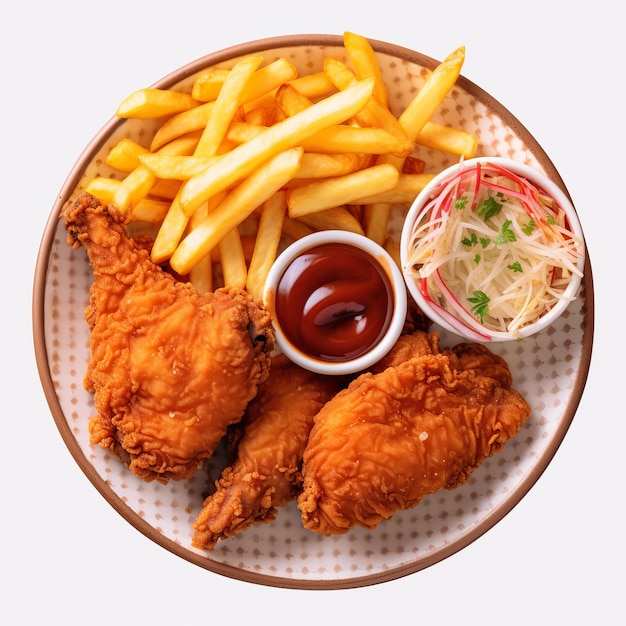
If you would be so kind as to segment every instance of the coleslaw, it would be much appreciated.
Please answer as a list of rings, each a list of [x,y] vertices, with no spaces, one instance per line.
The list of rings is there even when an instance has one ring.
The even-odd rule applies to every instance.
[[[560,301],[575,297],[566,293],[573,276],[582,277],[579,260],[585,252],[582,238],[574,233],[565,213],[555,200],[527,179],[498,163],[478,160],[470,167],[461,167],[439,184],[415,219],[404,269],[416,279],[421,294],[444,317],[456,320],[480,336],[487,330],[519,336],[520,330],[536,321]]]

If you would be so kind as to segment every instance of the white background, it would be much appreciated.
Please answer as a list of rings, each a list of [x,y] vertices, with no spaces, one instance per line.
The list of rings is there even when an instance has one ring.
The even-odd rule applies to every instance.
[[[61,624],[198,624],[219,621],[237,624],[392,624],[402,622],[425,624],[624,624],[624,446],[626,441],[623,370],[623,267],[625,194],[622,154],[625,143],[624,71],[618,3],[599,0],[590,3],[550,2],[456,2],[316,0],[307,3],[239,0],[222,4],[189,1],[13,2],[2,0],[0,148],[2,154],[1,247],[3,273],[2,306],[2,368],[0,566],[0,621],[7,624],[35,623],[38,617]],[[464,550],[427,569],[397,581],[346,591],[303,591],[278,589],[230,580],[194,566],[151,542],[121,518],[92,486],[68,453],[49,412],[36,371],[31,328],[32,279],[40,240],[56,195],[78,156],[128,93],[199,57],[243,41],[291,33],[342,33],[346,30],[411,48],[439,60],[463,43],[467,50],[463,74],[495,97],[529,129],[549,155],[570,191],[584,227],[594,274],[596,313],[594,352],[586,389],[571,427],[551,464],[528,495],[496,526]]]

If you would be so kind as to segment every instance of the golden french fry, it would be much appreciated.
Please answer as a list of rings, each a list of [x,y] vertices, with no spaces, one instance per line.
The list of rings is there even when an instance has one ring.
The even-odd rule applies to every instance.
[[[243,116],[243,119],[246,123],[259,126],[271,126],[283,120],[285,116],[273,100],[272,102],[258,106],[245,112]]]
[[[143,88],[132,93],[120,103],[115,114],[120,118],[153,119],[171,115],[193,108],[199,104],[190,94],[174,90],[147,88]]]
[[[205,218],[209,211],[213,210],[227,196],[224,190],[201,205],[191,217],[187,217],[182,211],[179,200],[180,193],[174,198],[158,232],[151,251],[151,258],[157,265],[170,259],[183,237],[188,226],[193,230]],[[210,254],[210,248],[206,254]]]
[[[388,191],[396,186],[399,176],[398,170],[391,165],[383,164],[364,169],[342,176],[314,182],[290,190],[288,194],[288,211],[290,217],[298,217],[323,210],[353,203],[360,197],[370,195],[375,192]]]
[[[275,100],[277,105],[283,112],[287,116],[291,117],[305,110],[313,105],[313,102],[308,98],[299,92],[296,88],[289,84],[286,84],[276,91]]]
[[[210,252],[198,262],[190,271],[189,276],[189,281],[195,286],[197,293],[207,293],[213,291],[213,266]]]
[[[249,102],[276,88],[282,84],[297,78],[298,72],[295,66],[285,57],[280,57],[274,61],[260,68],[251,79],[244,93],[244,102]]]
[[[122,180],[113,197],[111,203],[120,214],[129,217],[137,203],[149,193],[158,178],[142,163],[131,172]],[[188,137],[177,139],[163,146],[158,155],[182,155],[189,154],[197,144],[197,139]],[[140,160],[150,155],[150,153],[139,155]]]
[[[396,184],[393,188],[386,190],[379,190],[370,195],[360,196],[355,199],[355,203],[367,205],[380,203],[399,204],[409,204],[413,202],[415,198],[434,177],[436,174],[424,173],[419,174],[400,174]]]
[[[139,201],[132,211],[131,219],[134,221],[141,221],[159,225],[163,220],[169,209],[171,202],[152,198],[144,198]]]
[[[246,289],[256,301],[262,301],[264,288],[268,273],[276,257],[282,233],[284,219],[286,214],[287,206],[286,193],[280,190],[263,204],[254,248],[247,275]]]
[[[237,226],[260,205],[283,186],[285,182],[291,178],[299,166],[303,151],[301,147],[295,147],[279,153],[261,165],[227,195],[219,206],[208,214],[206,218],[183,239],[176,249],[170,260],[170,264],[174,270],[183,275],[188,273],[191,268],[204,256],[231,230]],[[182,194],[187,188],[188,182],[183,188]]]
[[[224,154],[202,172],[188,180],[181,192],[180,203],[185,214],[191,215],[196,208],[212,195],[249,175],[263,163],[277,154],[301,144],[306,138],[327,127],[339,124],[361,110],[372,94],[374,80],[370,78],[360,82],[342,92],[331,95],[296,115],[288,118],[267,129],[264,133]]]
[[[251,77],[263,60],[259,55],[245,58],[236,64],[230,72],[223,85],[216,100],[195,152],[195,156],[212,156],[216,154],[228,127],[242,101],[242,93]]]
[[[412,144],[407,143],[381,128],[361,128],[357,126],[340,125],[324,128],[310,137],[303,139],[300,143],[307,153],[314,152],[326,154],[405,154],[413,148]],[[239,145],[258,138],[270,129],[266,127],[258,126],[244,122],[233,122],[228,129],[227,140]],[[151,171],[164,173],[159,167],[159,159],[146,155],[150,161]],[[193,164],[189,163],[189,171],[200,166],[200,163]]]
[[[304,152],[300,167],[294,176],[293,180],[298,179],[314,179],[327,178],[345,175],[354,172],[362,167],[364,160],[361,154],[354,153],[340,154],[329,154],[310,152]]]
[[[246,122],[233,122],[230,126],[227,132],[226,139],[235,145],[240,145],[258,137],[266,132],[270,128],[267,126]]]
[[[205,102],[211,101],[216,99],[222,86],[229,74],[230,70],[222,68],[214,68],[204,73],[196,78],[192,87],[191,94],[195,100]]]
[[[388,223],[391,210],[391,203],[378,203],[365,205],[363,209],[363,215],[364,229],[366,236],[382,246],[387,236]]]
[[[121,182],[114,194],[111,203],[116,209],[120,215],[124,215],[130,217],[133,209],[141,199],[147,196],[155,182],[156,178],[149,170],[142,165],[140,165],[127,175]]]
[[[308,152],[315,152],[327,154],[349,153],[360,154],[384,154],[405,155],[409,154],[413,147],[413,143],[407,142],[406,137],[400,138],[381,128],[366,128],[343,125],[336,125],[331,127],[320,130],[313,135],[302,140],[299,144]],[[227,135],[227,139],[235,144],[240,145],[258,138],[271,128],[257,126],[243,122],[233,122],[229,128]],[[159,158],[151,155],[143,155],[142,159],[144,163],[150,162],[150,169],[164,177],[169,167],[160,168]],[[187,168],[181,169],[180,176],[184,170],[188,173],[200,167],[200,163],[189,163]],[[164,164],[167,159],[162,159]]]
[[[192,155],[172,155],[157,153],[147,153],[140,155],[140,160],[143,166],[154,176],[164,180],[175,180],[182,181],[187,180],[204,171],[208,166],[220,157],[204,157]]]
[[[150,192],[150,195],[159,198],[171,200],[179,193],[181,185],[181,181],[172,179],[171,180],[163,179],[164,180],[159,179],[155,183]]]
[[[196,263],[189,273],[189,280],[195,287],[198,293],[206,293],[212,290],[214,285],[213,270],[214,256],[215,258],[215,263],[219,263],[219,250],[214,249],[210,251]],[[206,216],[210,209],[208,202],[199,207],[196,211],[189,219],[187,228],[191,230],[197,226]]]
[[[182,211],[179,200],[180,194],[178,194],[171,203],[168,211],[163,220],[159,229],[151,250],[151,260],[156,264],[161,264],[167,261],[172,255],[182,238],[189,221],[189,218]]]
[[[236,227],[230,231],[219,241],[218,245],[223,277],[224,286],[228,288],[234,288],[245,289],[247,278],[247,269],[245,257],[239,232]]]
[[[334,229],[345,230],[359,234],[365,234],[360,223],[352,213],[346,207],[336,207],[305,215],[297,219],[314,230],[329,230]]]
[[[421,88],[402,113],[398,120],[411,141],[415,141],[424,127],[441,103],[458,78],[465,58],[465,49],[462,45],[445,58],[429,75]],[[387,237],[387,226],[391,207],[390,203],[377,203],[366,206],[364,212],[365,231],[367,236],[382,245]],[[388,163],[394,165],[401,172],[405,160],[397,155],[384,154],[378,158],[377,163]]]
[[[88,182],[85,188],[86,191],[96,197],[105,205],[109,204],[120,184],[120,180],[108,178],[101,176],[96,176]]]
[[[399,121],[411,140],[416,141],[425,124],[430,119],[447,95],[459,76],[465,57],[465,47],[461,46],[449,55],[429,74],[421,88],[399,117]]]
[[[301,94],[310,99],[316,99],[328,96],[335,91],[334,85],[328,79],[324,72],[320,71],[300,76],[288,82],[288,84],[294,87]]]
[[[376,57],[376,53],[368,40],[362,36],[348,31],[343,34],[344,46],[356,71],[358,78],[361,79],[371,76],[375,79],[374,95],[383,106],[388,107],[388,98],[387,89],[384,82],[381,68]]]
[[[215,102],[207,102],[191,109],[182,112],[167,119],[157,130],[150,144],[150,151],[155,152],[168,142],[174,139],[195,131],[202,130],[207,124],[214,106]]]
[[[343,153],[390,154],[404,157],[411,153],[414,146],[406,137],[399,137],[382,128],[339,125],[324,129],[303,140],[301,144],[307,152],[334,153]]]
[[[298,220],[285,215],[283,222],[283,233],[288,237],[294,240],[296,240],[314,232],[312,228],[306,225],[302,220]]]
[[[478,146],[478,136],[463,130],[445,126],[429,121],[423,127],[416,139],[416,143],[434,149],[462,156],[467,159],[475,157]]]
[[[273,62],[257,70],[250,80],[242,96],[242,102],[244,106],[244,111],[254,108],[260,104],[264,103],[267,97],[282,84],[297,78],[298,72],[296,68],[288,59],[281,57]]]
[[[310,74],[306,74],[283,83],[289,85],[297,90],[302,96],[315,101],[334,93],[336,90],[334,86],[328,79],[324,72],[317,72]],[[249,117],[253,110],[264,107],[271,107],[274,112],[276,109],[276,95],[278,91],[278,87],[244,106],[246,122],[257,123],[252,121],[256,116]],[[279,117],[276,121],[280,121]]]
[[[377,98],[373,97],[367,104],[362,111],[355,116],[355,120],[359,125],[370,126],[377,126],[391,133],[412,147],[412,143],[410,139],[396,117],[390,112],[386,105],[382,104]],[[324,59],[324,71],[328,76],[332,83],[339,89],[343,90],[358,80],[357,76],[345,63],[334,57],[328,57]]]
[[[254,73],[242,95],[241,102],[246,103],[252,102],[286,82],[292,80],[298,76],[297,68],[287,59],[282,57],[260,68]],[[231,70],[215,68],[197,78],[192,88],[192,95],[195,99],[206,102],[217,99],[222,88]]]
[[[139,155],[146,153],[148,149],[134,141],[128,138],[123,138],[110,150],[106,157],[105,162],[110,166],[124,172],[129,172],[140,165]]]

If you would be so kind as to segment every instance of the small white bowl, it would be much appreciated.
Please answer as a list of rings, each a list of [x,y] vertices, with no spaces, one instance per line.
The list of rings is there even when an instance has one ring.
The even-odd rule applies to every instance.
[[[278,347],[294,362],[304,368],[321,374],[342,375],[363,371],[384,357],[397,341],[405,324],[407,311],[407,294],[403,276],[396,263],[386,250],[365,236],[342,230],[327,230],[313,233],[292,243],[278,256],[268,275],[264,290],[264,303],[272,314]],[[361,341],[366,336],[369,341]]]
[[[491,342],[514,341],[533,335],[551,325],[565,310],[571,301],[576,298],[581,281],[585,260],[584,239],[582,229],[575,208],[566,194],[555,182],[542,173],[522,163],[502,157],[478,157],[460,162],[447,168],[435,177],[416,198],[408,212],[402,230],[400,249],[401,265],[408,290],[423,313],[442,328],[456,335],[472,341]],[[475,168],[477,164],[484,166],[488,164],[502,167],[531,183],[544,195],[551,198],[565,214],[569,232],[580,241],[578,248],[579,255],[575,262],[575,266],[578,272],[571,275],[571,279],[561,298],[548,310],[534,321],[521,326],[513,332],[490,329],[479,321],[469,310],[469,305],[465,308],[457,300],[456,309],[448,304],[445,309],[427,281],[420,280],[411,264],[409,257],[415,224],[428,209],[426,205],[440,194],[448,181],[462,170]]]

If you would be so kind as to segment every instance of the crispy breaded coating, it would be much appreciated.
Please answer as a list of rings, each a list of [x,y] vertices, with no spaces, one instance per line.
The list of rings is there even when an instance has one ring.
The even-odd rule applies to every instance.
[[[357,525],[371,529],[398,511],[414,507],[426,496],[443,489],[453,489],[466,482],[471,472],[515,435],[530,413],[530,407],[521,395],[510,387],[511,377],[505,362],[482,345],[460,344],[453,349],[437,350],[404,360],[391,361],[388,367],[361,375],[325,405],[316,417],[303,457],[303,490],[298,499],[304,526],[323,535],[342,534]]]
[[[85,317],[90,327],[90,357],[84,381],[87,390],[93,392],[96,412],[89,424],[91,442],[108,449],[121,459],[137,476],[149,481],[188,478],[211,456],[230,424],[240,420],[248,403],[268,375],[274,336],[269,313],[257,304],[242,290],[222,290],[200,295],[191,283],[179,281],[151,261],[146,246],[135,243],[94,196],[84,193],[62,210],[70,245],[85,248],[95,276]]]

